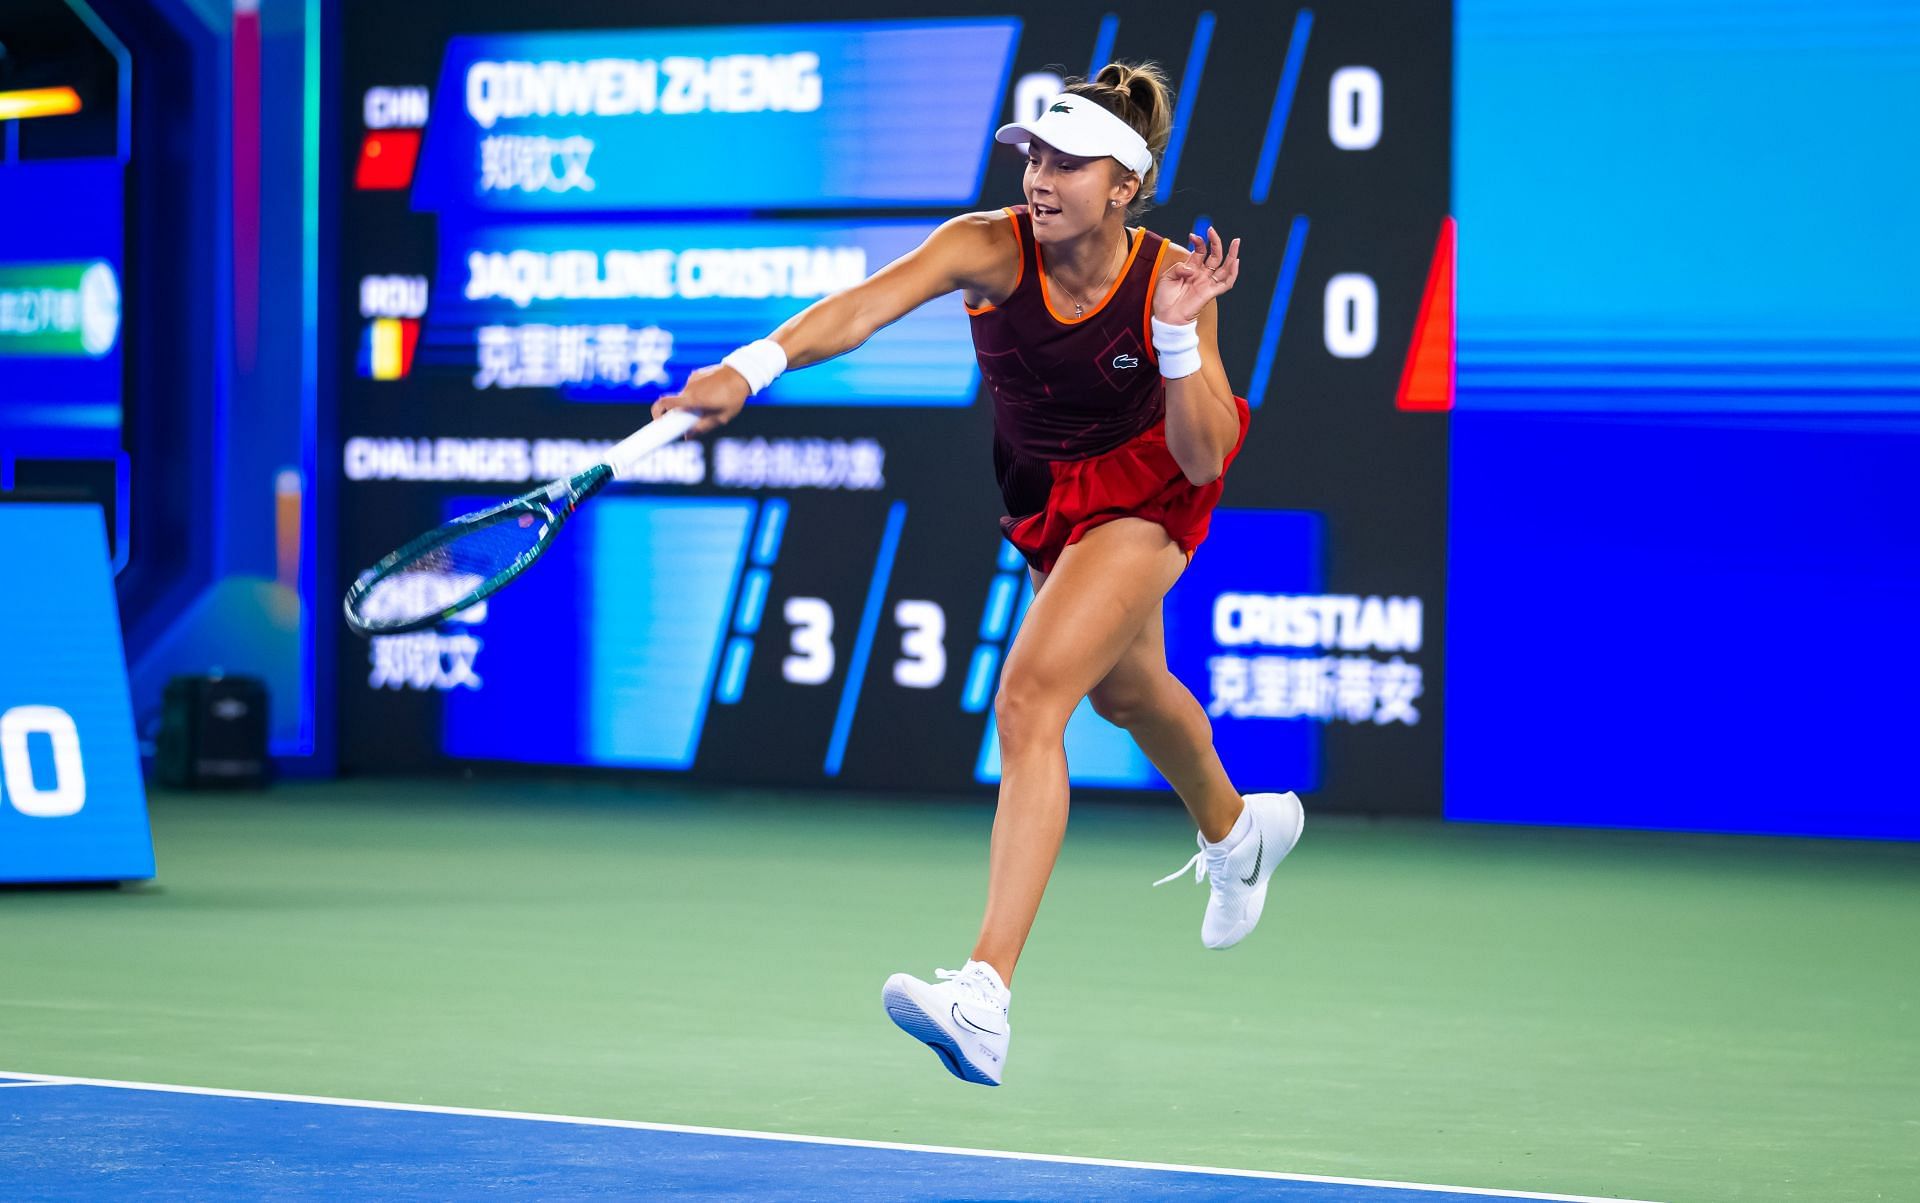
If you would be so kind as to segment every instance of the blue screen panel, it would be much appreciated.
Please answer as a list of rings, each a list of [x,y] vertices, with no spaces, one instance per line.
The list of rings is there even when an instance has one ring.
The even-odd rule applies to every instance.
[[[555,387],[577,400],[631,403],[680,388],[690,372],[767,333],[823,296],[851,287],[921,243],[934,228],[932,220],[884,220],[863,222],[578,223],[465,226],[444,222],[424,361],[470,371],[476,391]],[[958,303],[924,305],[881,331],[849,355],[783,376],[756,400],[756,404],[857,405],[969,405],[976,398],[977,370],[967,318]]]
[[[756,509],[753,501],[604,497],[581,510],[541,562],[488,602],[466,632],[479,643],[470,662],[477,683],[446,692],[444,748],[452,756],[521,762],[685,769],[694,761]],[[449,502],[449,514],[478,508],[476,498]]]
[[[1461,409],[1651,412],[1914,412],[1920,403],[1920,224],[1911,219],[1920,179],[1912,132],[1920,123],[1920,31],[1909,4],[1879,1],[1623,4],[1615,0],[1464,0],[1458,7],[1453,209],[1458,221],[1458,400]]]
[[[1920,171],[1910,134],[1920,115],[1920,30],[1908,5],[1882,0],[1637,5],[1469,0],[1458,7],[1454,208],[1459,220],[1458,405],[1453,422],[1446,815],[1457,819],[1862,837],[1920,838],[1920,815],[1905,784],[1909,684],[1920,658],[1885,626],[1892,615],[1920,612],[1920,512],[1908,485],[1920,471],[1920,227],[1910,219]]]
[[[1920,648],[1910,636],[1920,604],[1919,420],[1621,418],[1487,413],[1456,415],[1445,813],[1449,819],[1886,838],[1920,838],[1920,806],[1912,786],[1913,682],[1920,678]]]
[[[116,160],[74,160],[0,164],[0,455],[102,458],[119,451],[123,393],[121,280],[124,251],[124,167]]]
[[[1021,23],[1012,19],[858,22],[457,37],[449,42],[413,198],[414,207],[429,210],[557,211],[971,204],[977,193]]]
[[[734,591],[746,554],[757,506],[750,501],[701,502],[636,502],[616,505],[600,516],[593,534],[592,600],[588,694],[590,712],[587,750],[589,763],[685,768],[693,762],[722,643],[733,611]]]
[[[154,876],[154,865],[120,629],[101,513],[96,507],[67,505],[0,505],[0,541],[19,562],[34,564],[39,582],[57,582],[58,588],[0,587],[0,882],[145,879]]]

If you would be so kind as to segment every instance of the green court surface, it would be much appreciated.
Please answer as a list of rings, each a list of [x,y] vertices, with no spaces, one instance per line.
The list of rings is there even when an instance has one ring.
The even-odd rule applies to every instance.
[[[960,1084],[882,1016],[879,986],[890,972],[959,967],[979,919],[990,806],[974,802],[688,792],[605,781],[299,784],[251,795],[157,795],[153,801],[159,879],[132,889],[0,892],[0,1070],[694,1124],[920,1143],[1659,1200],[1916,1200],[1920,1190],[1920,846],[1475,827],[1313,816],[1254,936],[1224,954],[1198,944],[1204,890],[1189,881],[1149,888],[1191,853],[1191,831],[1178,809],[1081,803],[1015,988],[1007,1085],[995,1091]]]

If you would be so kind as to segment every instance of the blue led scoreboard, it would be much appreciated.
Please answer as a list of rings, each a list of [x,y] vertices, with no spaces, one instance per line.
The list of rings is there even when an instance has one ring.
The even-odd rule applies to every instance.
[[[1227,766],[1242,787],[1318,789],[1322,806],[1439,811],[1449,408],[1452,401],[1452,228],[1448,216],[1452,6],[1342,0],[1305,7],[1160,5],[1149,22],[1088,4],[947,7],[932,15],[869,5],[845,21],[793,2],[755,5],[752,24],[666,25],[609,2],[425,1],[400,23],[374,5],[343,10],[334,125],[344,193],[327,232],[338,277],[340,567],[343,577],[442,518],[585,466],[695,369],[881,268],[953,214],[1021,203],[1021,157],[990,139],[998,124],[1039,113],[1064,83],[1112,59],[1159,61],[1177,89],[1175,124],[1147,225],[1178,240],[1209,223],[1244,241],[1241,283],[1221,304],[1221,352],[1255,419],[1213,531],[1165,608],[1170,665],[1209,710]],[[958,295],[929,303],[838,361],[786,375],[724,431],[670,448],[582,514],[544,562],[505,592],[437,631],[339,643],[342,766],[379,772],[499,762],[643,769],[721,782],[977,791],[998,780],[991,697],[1032,593],[1023,564],[1000,539],[985,397]],[[1070,768],[1078,785],[1134,791],[1167,788],[1128,738],[1083,707],[1068,730]]]

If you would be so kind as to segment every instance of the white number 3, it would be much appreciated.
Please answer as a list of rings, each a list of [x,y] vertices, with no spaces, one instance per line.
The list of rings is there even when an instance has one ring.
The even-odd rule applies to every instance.
[[[833,642],[834,618],[831,606],[823,599],[811,597],[789,597],[784,604],[784,617],[793,628],[790,643],[791,653],[783,662],[783,674],[786,680],[795,684],[818,685],[826,683],[833,675],[836,664]]]
[[[893,616],[903,632],[901,646],[902,658],[895,662],[893,673],[895,682],[902,687],[925,689],[937,687],[944,680],[947,664],[944,642],[946,624],[943,610],[937,603],[921,600],[904,600],[897,603]]]

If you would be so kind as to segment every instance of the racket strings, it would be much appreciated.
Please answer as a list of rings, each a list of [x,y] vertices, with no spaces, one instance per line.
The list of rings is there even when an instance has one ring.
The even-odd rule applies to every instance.
[[[503,519],[472,526],[443,541],[434,544],[392,568],[366,592],[357,609],[362,620],[370,625],[401,626],[442,614],[511,569],[537,550],[547,527],[540,515],[532,512],[508,513]]]

